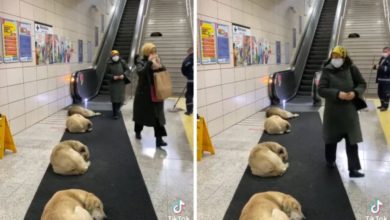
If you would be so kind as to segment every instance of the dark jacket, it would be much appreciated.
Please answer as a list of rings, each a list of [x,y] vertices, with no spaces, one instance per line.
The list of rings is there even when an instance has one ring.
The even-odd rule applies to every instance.
[[[382,57],[381,58],[379,62],[378,67],[376,79],[377,84],[378,83],[383,83],[390,84],[390,56],[386,58]]]
[[[136,59],[136,65],[138,77],[138,84],[136,90],[134,101],[133,112],[133,121],[136,123],[147,126],[165,125],[166,121],[165,122],[164,107],[164,102],[152,102],[151,93],[151,86],[154,85],[152,63],[147,57],[146,57]]]
[[[349,138],[350,144],[355,144],[362,141],[362,137],[358,113],[352,101],[341,100],[338,97],[340,91],[348,92],[351,91],[355,91],[355,95],[362,98],[362,96],[366,88],[366,83],[359,70],[355,65],[347,66],[345,65],[338,69],[337,69],[330,64],[327,64],[323,69],[319,84],[319,95],[325,98],[325,105],[323,123],[323,135],[325,143],[336,143],[340,141],[344,135]]]
[[[183,75],[186,77],[189,82],[193,82],[193,53],[191,53],[185,58],[182,64],[181,70]]]
[[[111,58],[108,62],[106,75],[107,74],[113,77],[111,78],[110,83],[110,94],[111,102],[116,103],[123,103],[125,98],[125,84],[124,80],[115,80],[114,81],[113,76],[119,76],[123,74],[126,78],[127,77],[129,72],[128,66],[125,61],[121,58],[118,62],[114,62]]]

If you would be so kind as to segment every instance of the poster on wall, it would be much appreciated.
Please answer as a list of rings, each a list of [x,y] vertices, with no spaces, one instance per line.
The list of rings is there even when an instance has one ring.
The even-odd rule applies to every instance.
[[[47,59],[48,56],[46,46],[46,34],[50,34],[51,35],[53,33],[52,26],[36,22],[35,22],[34,26],[35,32],[35,48],[36,64],[38,65],[47,64],[46,62],[48,58]]]
[[[292,30],[292,34],[293,48],[296,48],[296,36],[297,32],[296,34],[296,28],[293,28]]]
[[[7,63],[18,62],[18,29],[18,25],[17,21],[5,19],[3,19],[2,22],[2,29],[3,37],[2,35],[3,45],[3,56],[4,63]]]
[[[252,51],[251,59],[252,57],[251,63],[254,64],[259,64],[260,62],[260,58],[259,53],[260,55],[259,51],[260,53],[258,46],[259,48],[259,45],[256,39],[256,37],[252,36],[251,39],[250,44],[251,42],[251,53]]]
[[[87,62],[90,63],[92,62],[92,45],[91,41],[87,41]]]
[[[31,35],[32,28],[31,24],[27,23],[20,23],[19,26],[19,41],[20,61],[23,62],[31,62],[32,60],[32,54]]]
[[[72,42],[70,40],[66,39],[65,38],[63,42],[64,44],[64,63],[70,63],[72,59],[74,51]]]
[[[59,35],[52,35],[53,55],[53,63],[62,63],[63,59],[63,53],[64,55],[63,48],[63,42],[61,42],[58,36]]]
[[[229,42],[229,26],[227,25],[218,24],[217,27],[217,43],[218,63],[230,63],[230,59]]]
[[[105,22],[105,18],[104,14],[101,14],[101,26],[100,30],[101,28],[101,33],[104,33]]]
[[[201,63],[204,64],[214,64],[217,62],[216,45],[215,27],[215,23],[211,22],[204,21],[200,21],[201,47]]]
[[[287,42],[285,44],[285,64],[289,64],[290,62],[290,44],[291,43]]]
[[[200,34],[198,34],[197,37],[197,43],[198,41],[197,46],[197,64],[201,64],[201,57],[200,53],[201,54],[200,39]],[[196,27],[200,27],[200,20],[196,21],[198,22],[198,26]]]
[[[45,37],[45,64],[53,64],[54,62],[53,45],[53,34],[46,34]]]
[[[95,36],[94,34],[95,38],[94,37],[95,40],[95,46],[96,48],[99,44],[99,38],[98,40],[99,36],[98,28],[96,25],[94,31],[95,29]]]
[[[281,64],[281,43],[280,41],[276,41],[276,64]]]
[[[78,40],[78,62],[81,63],[83,62],[83,40]]]
[[[300,14],[299,19],[299,34],[303,33],[302,32],[302,24],[303,20],[302,22],[302,17]]]
[[[269,64],[269,57],[271,56],[272,52],[270,43],[266,40],[265,39],[261,39],[259,42],[258,51],[259,49],[259,64]]]
[[[245,27],[240,25],[233,24],[232,26],[233,32],[233,48],[234,62],[234,66],[250,65],[251,61],[251,55],[250,46],[251,32],[249,27]]]
[[[3,40],[2,36],[2,32],[0,29],[0,64],[3,63],[3,43],[2,38]],[[2,18],[0,18],[0,24],[4,23],[3,22]]]

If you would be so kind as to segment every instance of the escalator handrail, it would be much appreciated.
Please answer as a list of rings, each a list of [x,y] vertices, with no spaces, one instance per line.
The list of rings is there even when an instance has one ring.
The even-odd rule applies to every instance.
[[[186,8],[187,18],[189,22],[191,33],[193,33],[193,13],[192,15],[193,1],[191,0],[186,0]],[[193,38],[193,34],[191,34],[192,39]]]
[[[339,45],[341,33],[342,31],[342,27],[344,23],[345,14],[347,6],[347,0],[338,0],[338,4],[337,7],[334,21],[332,31],[331,41],[329,46],[328,53],[328,58],[330,55],[332,50],[335,46]]]
[[[390,0],[383,0],[384,14],[387,30],[390,35],[390,18],[389,3]]]

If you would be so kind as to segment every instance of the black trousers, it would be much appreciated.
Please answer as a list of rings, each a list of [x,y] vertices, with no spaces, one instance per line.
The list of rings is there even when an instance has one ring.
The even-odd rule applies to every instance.
[[[381,102],[381,106],[385,108],[387,108],[389,107],[390,93],[390,83],[386,83],[380,82],[378,84],[378,95]]]
[[[162,125],[157,125],[155,126],[154,127],[154,133],[156,138],[158,137],[167,136],[167,133],[165,127]],[[135,123],[134,130],[136,133],[140,133],[143,129],[143,125],[141,124]]]
[[[358,146],[357,144],[351,145],[347,137],[345,138],[346,142],[346,149],[348,161],[348,169],[351,170],[360,170],[361,168],[358,152]],[[336,159],[337,143],[330,143],[325,145],[325,153],[326,161],[329,162],[335,162]]]
[[[186,108],[188,113],[192,113],[193,111],[193,92],[194,94],[193,82],[189,82],[188,81],[185,95],[186,101]]]
[[[112,108],[113,116],[119,116],[120,109],[122,105],[122,103],[112,103]]]

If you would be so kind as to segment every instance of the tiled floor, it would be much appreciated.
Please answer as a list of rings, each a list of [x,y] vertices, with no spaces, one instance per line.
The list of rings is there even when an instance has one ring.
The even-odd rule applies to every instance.
[[[216,154],[211,156],[205,156],[202,161],[198,162],[198,220],[218,219],[222,219],[226,211],[241,178],[247,166],[247,159],[251,148],[258,142],[263,131],[264,113],[260,112],[218,135],[212,138],[213,143],[216,149]],[[348,177],[347,164],[344,143],[339,144],[337,156],[337,164],[341,174],[344,185],[346,189],[357,220],[366,219],[366,216],[374,216],[369,210],[369,205],[375,199],[379,199],[384,205],[379,216],[386,216],[388,220],[390,217],[390,149],[386,142],[378,120],[377,112],[372,102],[370,100],[368,111],[362,111],[360,114],[361,125],[364,138],[364,142],[359,145],[359,152],[365,178],[357,179],[352,179]],[[324,112],[321,107],[320,112]]]
[[[173,113],[166,111],[168,137],[164,139],[169,143],[165,150],[156,150],[154,140],[153,129],[149,128],[145,128],[142,141],[138,141],[134,138],[132,116],[132,104],[131,100],[122,110],[124,117],[126,126],[142,173],[154,207],[159,219],[168,219],[168,216],[173,216],[172,206],[179,199],[185,202],[185,208],[181,216],[189,216],[192,220],[193,207],[192,203],[193,199],[193,173],[192,152],[187,140],[179,114],[184,114],[180,112]],[[0,162],[0,220],[22,220],[29,206],[49,163],[49,158],[51,153],[51,149],[58,143],[62,136],[65,128],[66,111],[63,110],[16,135],[14,139],[16,143],[18,152],[14,154],[7,152],[6,156]],[[165,103],[166,110],[172,107],[174,100],[169,100]]]

